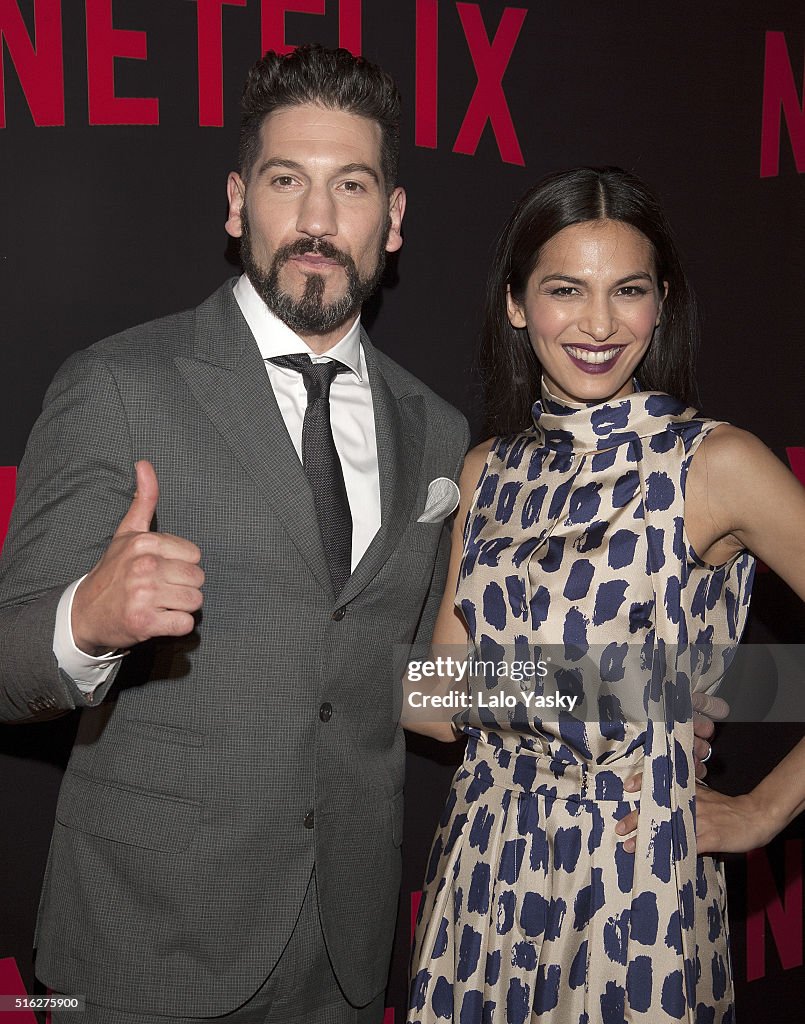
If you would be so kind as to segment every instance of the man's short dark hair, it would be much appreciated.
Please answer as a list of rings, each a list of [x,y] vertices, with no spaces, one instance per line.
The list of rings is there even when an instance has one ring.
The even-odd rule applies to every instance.
[[[239,150],[240,172],[245,181],[252,170],[260,149],[260,130],[266,116],[278,109],[305,104],[313,104],[362,116],[377,123],[381,130],[381,168],[387,190],[391,191],[396,183],[399,149],[400,96],[393,79],[378,66],[341,48],[330,49],[316,44],[302,46],[283,56],[269,50],[250,70],[243,92]]]

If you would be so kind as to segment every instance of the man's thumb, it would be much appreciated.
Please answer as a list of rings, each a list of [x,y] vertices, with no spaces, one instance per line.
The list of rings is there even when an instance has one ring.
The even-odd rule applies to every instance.
[[[159,487],[155,471],[151,463],[146,460],[140,460],[135,465],[137,484],[135,494],[129,509],[116,530],[116,535],[129,532],[148,532],[151,528],[151,524],[156,508],[159,496]]]

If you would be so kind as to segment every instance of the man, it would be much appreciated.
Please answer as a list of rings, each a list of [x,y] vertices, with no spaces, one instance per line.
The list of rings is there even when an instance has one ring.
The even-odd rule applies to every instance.
[[[84,1024],[150,1024],[170,1018],[246,1021],[380,1021],[399,887],[404,743],[398,723],[402,689],[393,668],[394,645],[427,644],[438,604],[450,541],[442,522],[452,505],[433,501],[432,480],[456,477],[469,438],[463,417],[371,345],[359,322],[360,307],[379,283],[385,254],[399,250],[406,195],[395,185],[400,98],[383,71],[345,51],[306,46],[283,58],[270,53],[252,69],[244,93],[239,172],[229,175],[227,232],[241,240],[245,276],[225,284],[199,307],[110,338],[68,359],[49,391],[20,470],[18,499],[4,554],[0,592],[0,717],[16,721],[84,709],[61,791],[37,927],[37,974],[53,991],[87,996]]]

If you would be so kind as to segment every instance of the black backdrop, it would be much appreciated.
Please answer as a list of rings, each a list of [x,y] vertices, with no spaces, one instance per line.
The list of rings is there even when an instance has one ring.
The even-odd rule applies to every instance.
[[[529,2],[418,0],[0,0],[0,170],[4,200],[0,241],[4,367],[0,377],[0,466],[15,467],[51,376],[68,354],[124,327],[197,303],[235,269],[223,229],[225,177],[235,158],[240,88],[245,71],[265,46],[339,40],[384,65],[398,80],[404,99],[401,176],[409,195],[404,247],[367,319],[375,342],[466,412],[478,432],[480,403],[473,359],[483,284],[492,238],[518,195],[544,172],[579,164],[618,164],[641,174],[663,195],[701,303],[705,335],[700,364],[701,405],[707,413],[745,425],[805,476],[805,425],[802,413],[803,177],[805,170],[805,9],[800,0],[721,0]],[[729,870],[733,944],[741,1020],[800,1021],[803,972],[802,822],[798,822],[764,852],[730,859]],[[76,723],[68,718],[51,724],[0,729],[0,800],[3,883],[0,923],[0,990],[14,959],[30,992],[33,922],[60,776]],[[404,891],[388,1003],[401,1021],[411,907],[457,751],[415,740],[409,746]],[[746,790],[800,737],[801,726],[723,726],[712,778],[730,792]],[[802,638],[802,606],[772,573],[758,575],[749,639],[793,642]],[[12,468],[0,471],[0,503],[14,482]]]

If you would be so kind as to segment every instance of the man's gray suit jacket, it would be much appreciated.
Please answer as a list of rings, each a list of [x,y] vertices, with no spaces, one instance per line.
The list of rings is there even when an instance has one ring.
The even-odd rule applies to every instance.
[[[366,1003],[385,986],[398,899],[403,812],[404,738],[399,726],[402,686],[392,667],[395,645],[427,645],[443,585],[450,542],[445,524],[418,522],[431,479],[456,476],[469,439],[464,417],[363,338],[376,420],[383,524],[340,595],[334,595],[308,484],[288,435],[260,354],[227,283],[198,308],[126,331],[69,358],[51,385],[20,469],[18,496],[0,572],[0,719],[17,722],[84,707],[59,799],[37,926],[37,974],[50,988],[106,1005],[169,1015],[222,1015],[249,997],[267,977],[291,932],[315,864],[325,938],[340,984],[353,1003]],[[51,648],[56,608],[64,587],[98,561],[133,498],[135,459],[152,461],[161,487],[154,528],[195,541],[203,553],[204,605],[191,636],[140,644],[125,657],[114,681],[104,685],[91,706],[57,666]]]

